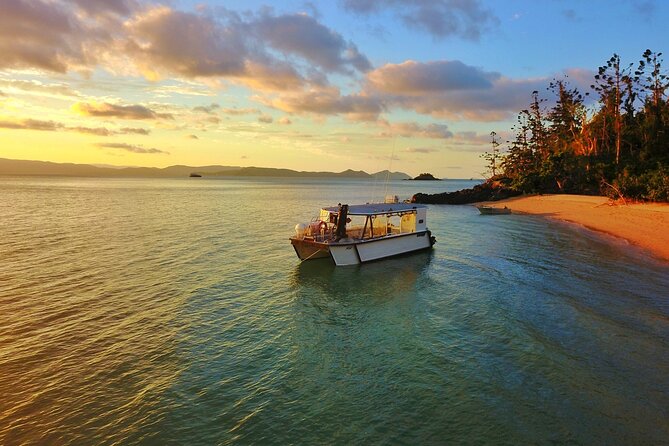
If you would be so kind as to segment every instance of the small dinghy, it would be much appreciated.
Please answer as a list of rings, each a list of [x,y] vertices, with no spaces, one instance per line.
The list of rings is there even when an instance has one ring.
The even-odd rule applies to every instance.
[[[481,215],[498,215],[511,214],[511,209],[505,206],[503,208],[490,206],[486,205],[479,205],[481,206],[476,206],[479,211]]]

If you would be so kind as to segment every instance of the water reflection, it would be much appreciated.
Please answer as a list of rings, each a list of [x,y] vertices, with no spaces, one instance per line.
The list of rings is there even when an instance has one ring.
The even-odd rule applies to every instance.
[[[355,266],[345,267],[337,267],[328,259],[322,259],[304,262],[297,264],[293,273],[292,284],[298,292],[304,291],[313,292],[313,287],[319,290],[331,299],[350,299],[362,296],[377,300],[386,300],[410,291],[416,287],[418,279],[426,273],[430,266],[434,254],[432,250]]]

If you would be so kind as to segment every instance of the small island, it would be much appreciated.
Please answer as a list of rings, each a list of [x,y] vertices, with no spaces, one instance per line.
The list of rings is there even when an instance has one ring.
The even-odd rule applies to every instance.
[[[416,178],[409,179],[407,180],[426,181],[441,181],[441,179],[435,177],[430,173],[422,173],[415,177]]]

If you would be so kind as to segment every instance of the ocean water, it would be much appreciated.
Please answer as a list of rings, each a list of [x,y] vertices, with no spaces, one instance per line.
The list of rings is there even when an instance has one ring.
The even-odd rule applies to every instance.
[[[296,223],[309,220],[324,205],[365,202],[384,195],[387,186],[362,181],[282,179],[113,179],[0,177],[0,444],[108,445],[117,444],[510,444],[669,444],[669,266],[616,240],[567,224],[524,215],[483,217],[471,206],[430,206],[427,223],[438,241],[433,251],[352,267],[336,268],[325,259],[300,263],[288,241]],[[387,190],[404,198],[418,192],[456,190],[471,182],[398,182],[389,183]]]

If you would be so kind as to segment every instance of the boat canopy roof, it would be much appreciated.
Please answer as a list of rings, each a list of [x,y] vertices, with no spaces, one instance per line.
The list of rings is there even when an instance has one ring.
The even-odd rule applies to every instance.
[[[365,216],[394,213],[409,212],[422,208],[426,208],[427,206],[418,204],[408,203],[370,203],[372,204],[353,205],[349,205],[348,211],[348,215],[363,215]],[[326,207],[322,209],[331,212],[339,212],[339,206],[334,206],[332,207]]]

